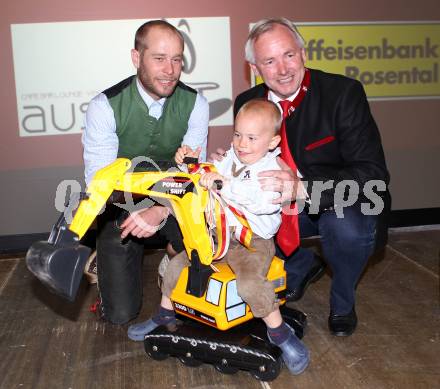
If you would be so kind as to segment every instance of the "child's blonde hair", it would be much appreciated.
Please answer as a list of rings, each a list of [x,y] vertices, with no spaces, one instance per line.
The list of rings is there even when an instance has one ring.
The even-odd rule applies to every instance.
[[[274,136],[279,134],[282,121],[282,115],[277,105],[271,101],[263,98],[255,98],[245,103],[240,109],[237,114],[237,118],[241,114],[245,113],[256,114],[267,114],[270,118],[273,125],[272,127]]]

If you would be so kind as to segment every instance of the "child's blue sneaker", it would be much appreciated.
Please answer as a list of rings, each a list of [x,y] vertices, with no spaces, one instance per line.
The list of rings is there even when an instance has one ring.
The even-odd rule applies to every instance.
[[[308,350],[301,340],[296,336],[294,330],[289,326],[291,333],[289,337],[282,343],[278,345],[282,351],[282,358],[285,364],[289,370],[292,374],[297,375],[301,374],[307,367],[310,359]],[[271,342],[274,343],[270,337],[268,333],[268,337]]]

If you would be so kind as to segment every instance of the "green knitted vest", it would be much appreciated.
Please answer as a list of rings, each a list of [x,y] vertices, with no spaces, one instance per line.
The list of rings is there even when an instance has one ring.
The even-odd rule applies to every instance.
[[[136,85],[136,76],[132,76],[103,92],[107,97],[114,113],[116,124],[116,131],[119,141],[118,156],[132,159],[138,156],[145,156],[157,161],[164,160],[171,161],[181,143],[188,128],[188,121],[195,104],[196,96],[196,91],[179,82],[173,94],[166,99],[162,115],[159,120],[149,115],[148,107],[142,99]]]

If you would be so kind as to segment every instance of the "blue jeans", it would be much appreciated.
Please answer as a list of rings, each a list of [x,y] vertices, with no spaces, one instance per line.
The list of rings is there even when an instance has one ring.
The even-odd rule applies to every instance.
[[[368,259],[373,252],[375,247],[376,228],[378,216],[362,215],[359,206],[355,206],[344,208],[344,218],[338,218],[333,210],[324,212],[318,215],[309,215],[303,212],[299,215],[300,234],[301,238],[320,235],[323,254],[332,272],[332,280],[330,296],[330,308],[332,313],[342,315],[349,313],[355,304],[355,288],[361,274],[367,263]],[[314,255],[312,250],[300,247],[293,255],[286,259],[285,266],[287,274],[287,289],[294,289],[299,285],[314,263]]]

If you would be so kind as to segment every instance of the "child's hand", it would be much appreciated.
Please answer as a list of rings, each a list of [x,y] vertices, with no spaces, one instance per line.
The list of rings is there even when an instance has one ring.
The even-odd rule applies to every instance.
[[[214,182],[214,181],[218,180],[223,182],[226,180],[225,177],[218,173],[214,172],[208,172],[206,173],[201,175],[199,182],[200,185],[208,189],[215,189]]]
[[[196,150],[192,150],[189,146],[185,145],[182,145],[176,152],[175,156],[175,160],[178,165],[182,164],[185,157],[187,157],[198,158],[201,152],[201,148],[199,145]]]

